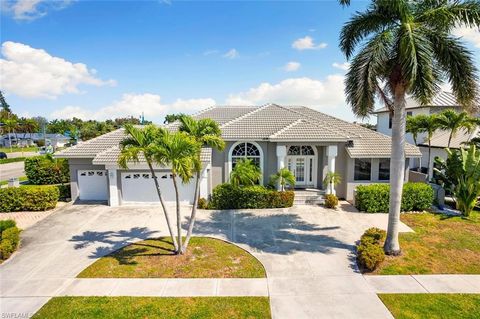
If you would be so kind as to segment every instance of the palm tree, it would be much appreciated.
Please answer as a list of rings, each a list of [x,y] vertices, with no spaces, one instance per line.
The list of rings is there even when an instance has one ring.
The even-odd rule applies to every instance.
[[[281,187],[281,191],[285,191],[285,187],[287,184],[292,187],[295,185],[296,181],[294,174],[289,170],[286,168],[281,168],[277,173],[272,175],[270,178],[273,183],[279,183]]]
[[[11,117],[4,120],[4,127],[8,135],[10,147],[11,151],[12,151],[11,133],[14,133],[16,136],[16,130],[18,127],[18,121],[15,117]],[[18,144],[18,139],[16,139],[17,141]]]
[[[341,183],[342,182],[342,178],[340,174],[336,172],[328,172],[323,182],[325,187],[327,187],[327,194],[331,194],[335,195],[335,186]]]
[[[446,131],[450,131],[448,142],[448,148],[450,148],[451,141],[452,139],[460,129],[464,129],[470,132],[475,127],[475,123],[472,120],[467,112],[461,112],[459,113],[452,109],[448,109],[443,111],[438,115],[437,120],[439,128]]]
[[[251,159],[242,159],[237,162],[232,170],[230,174],[230,183],[235,186],[251,186],[257,184],[260,180],[262,174],[259,168],[255,165]]]
[[[184,132],[194,139],[197,143],[203,147],[209,147],[221,151],[225,148],[225,143],[221,136],[221,131],[218,123],[210,119],[204,119],[196,120],[190,116],[182,116],[180,119],[181,125],[179,129],[180,131]],[[193,231],[196,215],[199,197],[199,188],[201,177],[201,165],[195,168],[196,180],[193,204],[186,237],[185,241],[183,245],[182,252],[186,252]],[[199,152],[197,154],[197,163],[201,164],[200,156],[201,156],[201,148],[199,148]]]
[[[391,165],[389,223],[384,249],[386,254],[395,255],[400,253],[398,232],[405,164],[406,95],[410,95],[422,104],[427,104],[440,91],[440,86],[445,79],[449,81],[458,102],[467,109],[473,109],[478,90],[477,85],[478,76],[472,53],[462,43],[460,39],[452,35],[453,28],[460,24],[478,28],[480,24],[480,4],[477,0],[452,1],[372,0],[370,6],[362,12],[358,12],[343,26],[340,37],[340,48],[351,62],[351,66],[346,76],[346,98],[356,116],[365,117],[373,112],[376,96],[384,101],[393,113]],[[348,1],[341,0],[345,5]]]
[[[176,208],[178,245],[177,254],[183,254],[182,246],[181,217],[179,192],[177,179],[180,177],[183,183],[188,183],[193,176],[194,170],[198,170],[201,165],[198,154],[200,151],[201,145],[193,138],[183,132],[177,132],[173,133],[163,128],[159,128],[160,136],[154,143],[154,147],[153,158],[164,166],[170,166],[176,199]]]
[[[165,204],[155,171],[153,167],[154,164],[163,165],[163,161],[157,161],[155,156],[156,148],[154,144],[160,134],[159,129],[153,125],[148,125],[140,129],[130,124],[125,124],[125,132],[127,133],[127,137],[120,142],[120,154],[118,160],[120,167],[124,168],[128,168],[128,163],[132,162],[136,163],[140,162],[140,157],[143,156],[148,166],[156,187],[157,194],[163,210],[167,225],[175,251],[178,251],[179,247],[174,235],[167,209]]]
[[[421,124],[417,117],[418,116],[408,116],[406,122],[406,132],[412,134],[413,140],[415,145],[417,146],[418,144],[418,135],[424,132],[424,131],[423,127],[419,124]],[[417,170],[418,171],[422,170],[421,169],[421,157],[419,160],[419,164]]]

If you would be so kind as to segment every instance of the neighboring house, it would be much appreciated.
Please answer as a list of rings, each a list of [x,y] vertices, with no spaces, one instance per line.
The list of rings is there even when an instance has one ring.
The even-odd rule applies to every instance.
[[[269,177],[283,167],[290,169],[296,175],[296,188],[312,188],[323,189],[323,180],[329,171],[338,172],[342,177],[342,183],[335,188],[338,197],[352,200],[355,187],[360,184],[389,181],[389,167],[391,148],[391,138],[387,136],[355,124],[344,121],[306,107],[288,107],[272,104],[257,107],[247,106],[212,107],[195,114],[195,118],[211,118],[220,124],[223,137],[227,143],[224,152],[218,152],[203,148],[202,155],[203,170],[200,191],[201,197],[207,197],[215,186],[228,181],[230,173],[238,160],[249,157],[260,167],[263,174],[261,184],[268,184]],[[110,205],[114,206],[123,204],[158,201],[150,174],[145,163],[131,164],[128,170],[120,169],[117,163],[119,152],[118,144],[124,137],[124,129],[119,129],[60,152],[55,156],[69,159],[71,178],[72,198],[79,198],[83,200],[108,200]],[[174,201],[174,196],[170,173],[163,167],[157,167],[159,180],[167,201]],[[181,196],[182,202],[191,202],[193,198],[194,183],[182,185]],[[418,158],[422,155],[417,147],[406,144],[406,158]],[[178,126],[178,122],[166,126],[174,131]]]
[[[47,145],[51,145],[56,148],[57,147],[63,147],[69,142],[70,138],[60,134],[49,134],[37,133],[10,133],[3,135],[0,139],[0,144],[5,147],[10,147],[10,141],[12,146],[32,146],[40,141],[47,140]]]
[[[412,98],[407,98],[406,103],[407,116],[415,116],[421,114],[429,115],[442,112],[443,110],[451,108],[461,112],[462,108],[456,100],[455,96],[449,92],[442,91],[434,98],[430,104],[426,105],[421,105]],[[432,139],[431,163],[430,167],[432,167],[436,156],[446,159],[447,155],[445,149],[448,145],[448,141],[449,131],[442,131],[438,130],[434,135]],[[390,136],[392,135],[392,114],[386,106],[373,112],[377,115],[377,131]],[[425,168],[428,167],[428,144],[426,133],[418,134],[417,141],[418,145],[422,154],[421,160],[415,160],[410,164],[411,168],[416,170],[421,162],[421,167]],[[479,132],[476,129],[472,134],[462,130],[455,135],[451,143],[451,148],[459,148],[467,142],[473,137],[478,136]],[[414,144],[413,136],[407,132],[406,137],[407,142]],[[429,171],[429,179],[432,178],[433,170]]]

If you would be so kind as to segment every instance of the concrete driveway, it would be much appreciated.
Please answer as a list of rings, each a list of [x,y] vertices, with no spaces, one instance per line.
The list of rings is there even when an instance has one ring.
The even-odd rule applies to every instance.
[[[344,203],[339,211],[332,211],[317,207],[300,206],[288,209],[225,211],[200,211],[195,234],[214,236],[234,242],[252,252],[266,267],[273,318],[391,318],[390,314],[378,298],[371,287],[357,270],[354,260],[354,244],[366,228],[374,226],[386,228],[387,216],[383,214],[362,214],[354,211],[350,205]],[[133,241],[166,234],[166,229],[162,216],[156,207],[125,207],[113,208],[101,205],[74,205],[55,213],[23,232],[22,247],[10,260],[0,266],[1,308],[3,313],[34,314],[49,298],[65,288],[78,273],[98,258]],[[409,231],[408,227],[402,225],[402,231]]]

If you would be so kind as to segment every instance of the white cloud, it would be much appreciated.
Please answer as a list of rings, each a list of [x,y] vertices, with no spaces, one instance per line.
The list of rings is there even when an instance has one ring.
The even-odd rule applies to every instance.
[[[54,0],[56,1],[48,0],[3,0],[2,3],[2,9],[6,12],[11,13],[14,19],[19,20],[33,20],[42,17],[46,15],[48,10],[59,10],[64,8],[71,4],[73,0]]]
[[[217,54],[220,52],[217,50],[206,50],[208,51],[204,51],[203,54],[204,56],[215,55],[213,54]]]
[[[171,103],[163,103],[160,95],[148,93],[140,94],[128,93],[130,94],[123,94],[120,100],[114,101],[110,104],[100,108],[96,111],[90,110],[84,107],[76,106],[67,106],[61,109],[55,111],[50,114],[50,118],[68,118],[77,117],[83,119],[91,119],[102,120],[130,116],[138,117],[143,112],[145,116],[148,120],[161,118],[170,113],[193,113],[200,110],[215,104],[215,100],[208,98],[182,99],[178,99]]]
[[[239,53],[236,49],[232,48],[223,55],[224,58],[233,59],[237,58],[238,56],[239,58]]]
[[[284,70],[288,72],[297,71],[301,66],[302,65],[298,62],[294,61],[289,61],[283,68]]]
[[[469,28],[465,26],[462,26],[458,27],[453,30],[453,34],[459,37],[462,37],[464,40],[469,42],[473,44],[476,48],[480,48],[480,33],[479,29],[471,28]]]
[[[292,44],[292,48],[299,50],[307,50],[322,49],[328,46],[326,43],[322,43],[316,44],[315,43],[313,38],[309,36],[305,36],[305,37],[295,40]]]
[[[340,69],[346,71],[350,68],[350,64],[349,62],[339,63],[335,62],[331,65],[334,67],[338,69]]]
[[[96,77],[96,70],[90,69],[84,63],[73,63],[61,58],[52,56],[44,50],[40,49],[36,49],[24,44],[7,41],[2,44],[2,51],[3,59],[0,59],[0,83],[1,89],[19,96],[29,98],[48,98],[53,99],[60,95],[67,93],[80,93],[78,86],[83,84],[96,86],[111,85],[116,85],[114,80],[105,81]]]
[[[256,105],[268,103],[275,103],[287,105],[305,105],[320,109],[328,110],[332,108],[343,106],[345,105],[344,92],[344,75],[334,74],[328,76],[323,80],[318,80],[306,77],[298,78],[290,78],[274,84],[266,82],[262,83],[258,86],[243,92],[231,94],[225,103],[235,105]]]

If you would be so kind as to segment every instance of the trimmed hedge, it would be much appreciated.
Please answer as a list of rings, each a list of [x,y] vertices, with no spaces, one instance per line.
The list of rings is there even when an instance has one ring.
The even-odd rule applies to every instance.
[[[12,253],[16,250],[19,244],[20,240],[20,229],[16,227],[16,224],[14,220],[5,220],[0,222],[0,259],[4,260],[10,257]]]
[[[274,190],[268,189],[262,186],[254,186],[240,187],[225,183],[226,184],[221,184],[214,188],[209,207],[213,209],[234,209],[255,208],[259,209],[266,208],[281,208],[290,207],[293,205],[294,197],[294,191],[289,191],[281,192]]]
[[[47,185],[54,184],[69,183],[70,181],[69,169],[68,160],[64,159],[56,159],[52,161],[45,156],[38,156],[26,158],[24,166],[26,175],[30,183],[36,185]]]
[[[386,237],[386,232],[378,228],[373,227],[366,230],[364,234],[361,237],[359,245],[357,247],[357,261],[360,267],[365,270],[370,271],[375,270],[378,265],[385,260],[385,255],[382,247]]]
[[[389,200],[390,184],[371,184],[369,185],[361,185],[356,188],[355,204],[358,210],[370,213],[388,213],[389,209]],[[434,197],[434,191],[430,185],[423,183],[404,183],[401,210],[405,212],[412,211],[421,211],[429,209],[433,203]]]
[[[45,186],[25,186],[4,188],[0,189],[0,212],[27,211],[39,211],[51,209],[56,206],[59,196],[59,189],[54,185],[49,185]]]

